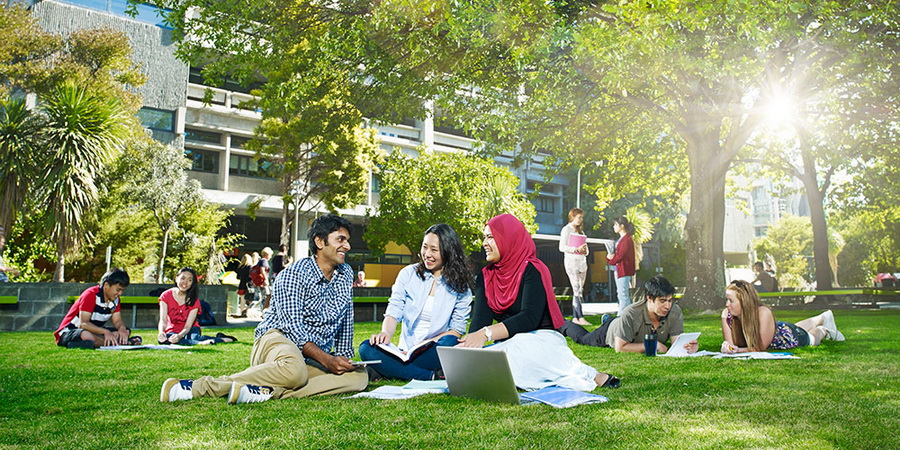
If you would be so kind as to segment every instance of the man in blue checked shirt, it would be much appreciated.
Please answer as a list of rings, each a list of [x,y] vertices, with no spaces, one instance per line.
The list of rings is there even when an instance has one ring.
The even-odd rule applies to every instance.
[[[202,396],[227,397],[228,404],[261,402],[273,398],[300,398],[315,395],[337,394],[364,390],[369,382],[365,368],[351,364],[350,359],[353,355],[353,311],[351,287],[355,273],[345,261],[346,254],[350,249],[350,222],[340,216],[330,214],[319,217],[311,224],[308,236],[313,255],[288,266],[276,278],[270,307],[255,331],[255,342],[251,352],[251,367],[236,374],[215,378],[206,375],[195,380],[168,379],[163,383],[160,401],[187,400]]]

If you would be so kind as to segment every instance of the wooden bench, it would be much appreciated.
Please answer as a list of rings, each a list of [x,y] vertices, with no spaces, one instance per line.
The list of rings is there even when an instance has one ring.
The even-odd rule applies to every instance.
[[[381,304],[387,305],[389,297],[383,296],[361,296],[357,297],[353,297],[353,301],[354,305],[370,305],[372,310],[372,322],[380,322],[380,319],[378,317],[378,306]]]
[[[900,291],[894,289],[874,288],[849,288],[845,289],[835,289],[818,291],[816,290],[794,291],[764,292],[758,294],[760,298],[775,299],[776,304],[778,299],[798,297],[819,296],[863,295],[870,296],[895,296],[900,295]],[[679,299],[683,297],[683,292],[678,292],[672,296]]]

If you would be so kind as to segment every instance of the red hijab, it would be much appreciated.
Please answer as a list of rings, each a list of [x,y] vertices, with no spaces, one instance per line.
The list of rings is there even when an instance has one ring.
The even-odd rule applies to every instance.
[[[562,327],[564,321],[552,289],[552,280],[549,270],[545,264],[536,257],[536,248],[534,242],[522,223],[512,214],[503,214],[494,217],[487,224],[491,231],[500,254],[500,261],[489,265],[483,269],[485,292],[489,307],[496,313],[500,313],[508,309],[515,301],[518,295],[525,269],[529,262],[539,271],[547,299],[548,307],[554,328]]]

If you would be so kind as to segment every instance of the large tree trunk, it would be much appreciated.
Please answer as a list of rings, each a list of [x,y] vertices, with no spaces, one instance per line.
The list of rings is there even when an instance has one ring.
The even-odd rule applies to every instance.
[[[832,288],[832,273],[829,261],[827,224],[824,209],[824,193],[820,190],[816,178],[816,171],[814,167],[806,166],[804,174],[800,178],[805,188],[810,209],[810,217],[813,234],[813,254],[815,266],[815,278],[817,290],[827,290]]]
[[[292,202],[287,200],[283,196],[282,201],[282,228],[280,236],[280,244],[292,247],[290,244],[290,233],[293,216],[291,209]]]
[[[65,241],[65,237],[59,237],[57,240],[57,261],[53,279],[56,282],[61,283],[65,282],[64,274],[65,256],[66,250]]]
[[[820,188],[819,183],[815,159],[810,148],[810,137],[806,131],[798,129],[798,135],[800,142],[803,171],[798,177],[804,185],[810,209],[810,217],[813,234],[813,255],[815,267],[815,278],[817,290],[827,290],[832,288],[832,274],[829,261],[828,244],[828,234],[824,208],[824,196],[829,186],[830,180],[828,175]]]
[[[170,232],[168,228],[164,230],[164,233],[162,247],[158,266],[157,275],[157,283],[164,283],[164,266],[167,250],[167,244]]]
[[[688,139],[687,146],[690,167],[691,195],[691,204],[685,227],[686,271],[686,289],[682,302],[685,307],[705,310],[718,308],[724,306],[724,255],[723,248],[725,201],[725,177],[731,160],[721,149],[718,136],[718,129],[693,135],[694,139]]]

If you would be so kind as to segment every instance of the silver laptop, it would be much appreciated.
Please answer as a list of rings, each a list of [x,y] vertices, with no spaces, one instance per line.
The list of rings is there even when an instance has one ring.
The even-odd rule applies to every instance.
[[[514,404],[519,404],[520,400],[505,352],[498,350],[441,346],[437,348],[438,354],[448,387],[450,395],[481,399],[490,401]]]

